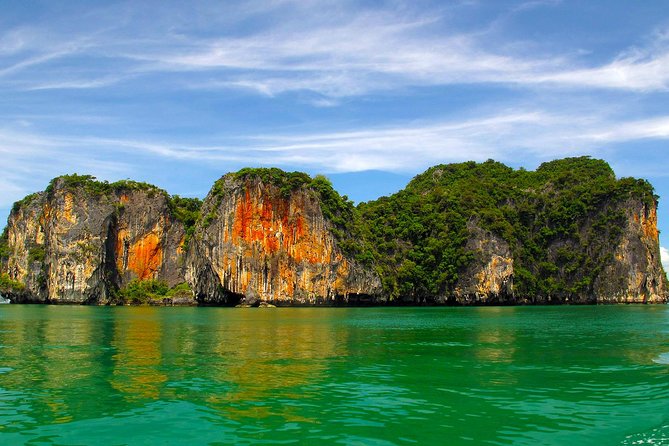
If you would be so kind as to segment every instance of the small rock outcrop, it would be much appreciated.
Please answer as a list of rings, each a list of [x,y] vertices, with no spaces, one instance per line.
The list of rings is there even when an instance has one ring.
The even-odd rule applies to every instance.
[[[290,174],[273,169],[258,169],[224,176],[220,179],[204,201],[202,211],[203,219],[197,224],[188,258],[187,277],[199,301],[208,304],[257,304],[267,302],[278,305],[303,305],[349,303],[363,300],[378,301],[380,292],[380,279],[375,273],[344,253],[334,231],[340,230],[323,214],[324,199],[310,184],[312,180],[304,174]],[[332,194],[336,194],[328,183],[320,185]]]
[[[630,199],[620,204],[621,212],[625,215],[621,236],[615,245],[611,247],[612,254],[593,286],[593,293],[597,298],[598,303],[606,302],[619,303],[663,303],[667,301],[667,295],[669,291],[667,287],[666,276],[661,263],[659,243],[659,232],[657,228],[657,203],[653,201],[645,201],[637,199]]]
[[[452,296],[445,295],[440,297],[439,301],[445,303],[449,302],[449,297],[453,303],[464,304],[489,304],[514,303],[513,278],[514,270],[513,266],[514,260],[508,243],[492,232],[483,230],[472,221],[468,225],[470,236],[467,242],[466,249],[473,254],[473,259],[457,283]]]

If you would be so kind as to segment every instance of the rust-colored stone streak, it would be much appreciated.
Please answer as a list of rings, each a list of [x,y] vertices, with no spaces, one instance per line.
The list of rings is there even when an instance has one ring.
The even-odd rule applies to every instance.
[[[338,296],[376,291],[378,278],[373,277],[369,286],[360,279],[352,280],[350,263],[340,251],[321,210],[319,200],[314,192],[307,188],[298,188],[285,195],[276,186],[257,180],[236,181],[228,176],[224,195],[208,202],[215,207],[208,210],[216,218],[203,233],[204,238],[197,243],[197,252],[191,260],[191,277],[196,277],[199,271],[211,268],[217,282],[226,292],[244,296],[249,300],[306,304],[333,300]],[[206,283],[195,281],[200,294],[209,295],[214,289],[211,279],[205,279]]]
[[[76,215],[74,209],[74,195],[68,191],[64,195],[64,201],[63,206],[58,215],[57,218],[66,220],[69,224],[76,224]]]
[[[115,248],[117,270],[122,273],[131,272],[134,278],[141,280],[155,279],[159,271],[163,261],[164,252],[160,235],[155,232],[151,232],[144,234],[139,234],[137,238],[133,241],[133,234],[127,229],[121,229],[118,231]]]
[[[163,260],[163,250],[160,238],[154,233],[149,233],[130,246],[128,254],[128,259],[127,268],[135,273],[140,280],[155,279]]]
[[[640,222],[644,236],[650,240],[657,240],[659,236],[659,232],[657,228],[657,211],[655,207],[649,209],[645,208],[640,213]]]
[[[118,231],[116,239],[115,248],[115,254],[117,270],[119,271],[123,271],[127,268],[128,258],[129,244],[128,239],[129,237],[127,229],[122,228]]]
[[[119,196],[120,201],[126,203],[117,220],[116,238],[114,242],[114,256],[117,270],[120,276],[122,286],[135,279],[144,280],[162,280],[172,286],[183,281],[183,275],[179,265],[185,241],[183,226],[177,224],[165,213],[166,205],[162,196],[155,195],[151,197],[136,191]],[[140,202],[141,206],[133,205]]]
[[[244,194],[244,198],[237,203],[235,213],[234,222],[227,238],[235,244],[244,243],[248,245],[255,245],[266,255],[273,255],[280,251],[285,252],[297,262],[306,261],[313,264],[322,263],[330,263],[333,259],[333,248],[329,234],[324,234],[324,225],[317,222],[306,223],[301,211],[305,206],[304,197],[297,197],[296,201],[281,197],[272,197],[267,189],[263,189],[260,196],[252,198],[248,188]]]
[[[241,294],[254,294],[265,300],[292,300],[297,290],[311,296],[330,296],[335,290],[329,282],[328,273],[334,262],[341,261],[341,255],[335,255],[331,236],[325,233],[325,224],[316,217],[307,222],[303,214],[309,205],[303,193],[295,193],[291,198],[278,195],[270,187],[262,186],[253,190],[249,186],[235,199],[233,224],[224,229],[226,239],[236,246],[237,255],[222,254],[222,273],[230,279],[227,284],[235,292]]]

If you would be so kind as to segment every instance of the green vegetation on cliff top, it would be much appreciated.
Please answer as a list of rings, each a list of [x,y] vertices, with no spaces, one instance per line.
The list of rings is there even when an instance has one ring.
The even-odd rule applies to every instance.
[[[233,174],[235,178],[242,180],[253,178],[259,178],[264,184],[271,184],[279,188],[284,197],[289,197],[291,192],[303,186],[307,186],[312,182],[312,178],[308,174],[301,172],[287,172],[277,168],[244,168]]]
[[[28,195],[22,199],[17,201],[13,204],[12,211],[13,212],[18,212],[21,208],[30,204],[31,203],[41,195],[38,193],[33,193]]]
[[[143,182],[139,182],[131,180],[122,180],[114,182],[103,181],[97,180],[93,175],[80,175],[76,174],[63,175],[52,180],[45,190],[46,194],[51,194],[58,185],[67,189],[83,188],[89,193],[95,195],[104,195],[116,192],[140,190],[166,194],[166,192],[156,186]]]
[[[392,298],[407,296],[429,299],[434,296],[451,295],[461,275],[471,263],[475,254],[466,245],[476,227],[508,242],[514,261],[514,283],[517,294],[568,297],[577,293],[586,293],[611,254],[611,249],[622,234],[625,220],[624,208],[620,202],[630,197],[640,198],[647,206],[657,200],[648,181],[625,178],[617,181],[611,168],[603,161],[580,157],[543,163],[536,171],[515,170],[492,160],[482,163],[471,162],[436,166],[415,177],[405,189],[391,196],[359,205],[358,209],[369,231],[371,244],[376,248],[375,260],[382,278],[385,292]]]
[[[189,243],[194,233],[196,223],[200,217],[200,210],[202,206],[202,200],[195,198],[187,198],[176,195],[169,197],[168,206],[172,214],[176,219],[184,224],[185,232],[184,250],[187,249]]]

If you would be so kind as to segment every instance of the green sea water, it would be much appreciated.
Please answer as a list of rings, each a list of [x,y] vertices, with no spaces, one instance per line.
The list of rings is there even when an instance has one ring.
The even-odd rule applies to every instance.
[[[510,307],[474,308],[289,308],[270,309],[105,307],[2,305],[0,309],[0,444],[115,445],[165,444],[266,445],[308,444],[313,445],[582,445],[669,444],[669,306]]]

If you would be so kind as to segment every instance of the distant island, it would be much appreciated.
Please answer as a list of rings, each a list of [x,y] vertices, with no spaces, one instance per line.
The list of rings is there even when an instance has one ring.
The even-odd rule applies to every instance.
[[[327,178],[272,168],[247,168],[221,177],[204,200],[174,196],[154,186],[134,181],[101,182],[88,175],[66,175],[53,179],[46,189],[15,203],[0,241],[0,294],[16,303],[199,305],[464,305],[662,303],[669,297],[667,279],[661,264],[657,225],[657,198],[647,180],[617,177],[606,162],[581,156],[543,163],[536,171],[516,170],[494,161],[438,165],[415,177],[402,192],[358,205],[336,192]]]

